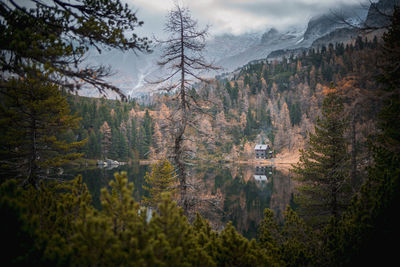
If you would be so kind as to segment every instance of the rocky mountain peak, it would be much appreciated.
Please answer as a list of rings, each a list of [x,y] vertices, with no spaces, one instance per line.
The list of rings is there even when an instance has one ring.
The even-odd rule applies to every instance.
[[[393,14],[395,4],[396,5],[400,5],[399,0],[380,0],[380,1],[376,3],[372,3],[368,11],[368,14],[365,22],[365,26],[368,27],[383,27],[387,26],[391,22],[389,18],[391,14]]]
[[[332,14],[325,14],[313,18],[309,21],[306,32],[305,32],[304,36],[304,40],[306,41],[311,40],[309,41],[314,40],[318,37],[320,37],[324,35],[341,26],[343,27]]]
[[[271,40],[272,39],[276,39],[280,34],[277,29],[273,28],[271,28],[271,29],[263,34],[261,38],[261,43],[265,43]]]

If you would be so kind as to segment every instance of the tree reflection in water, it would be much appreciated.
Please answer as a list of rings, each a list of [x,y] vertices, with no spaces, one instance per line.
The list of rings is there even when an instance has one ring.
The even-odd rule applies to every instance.
[[[192,214],[199,213],[210,222],[214,229],[222,229],[228,221],[232,221],[237,230],[248,238],[256,237],[259,223],[262,219],[264,209],[269,208],[273,210],[278,218],[281,219],[286,206],[290,204],[293,190],[290,174],[287,169],[281,168],[277,169],[271,166],[237,165],[200,165],[191,168],[188,175],[191,188],[191,208]],[[79,170],[67,170],[74,175],[81,174],[92,195],[94,205],[100,209],[100,189],[108,186],[109,181],[113,178],[113,174],[118,171],[126,171],[130,182],[134,183],[134,190],[135,198],[138,202],[145,193],[142,187],[146,171],[150,171],[148,166],[133,164],[111,169],[90,168]]]

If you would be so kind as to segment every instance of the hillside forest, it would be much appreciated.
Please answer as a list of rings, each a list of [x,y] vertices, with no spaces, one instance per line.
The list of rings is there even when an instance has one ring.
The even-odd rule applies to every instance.
[[[400,117],[400,7],[395,5],[387,26],[376,29],[362,29],[348,41],[320,45],[279,58],[255,60],[232,72],[220,74],[209,80],[201,79],[187,87],[184,78],[177,90],[164,90],[147,97],[137,98],[126,97],[118,88],[102,79],[111,73],[104,67],[79,67],[91,47],[151,52],[149,40],[134,33],[142,24],[131,9],[118,0],[96,1],[81,0],[74,2],[57,0],[53,6],[36,0],[36,8],[28,9],[12,2],[0,4],[1,29],[0,132],[0,207],[2,214],[2,256],[5,266],[325,266],[346,266],[371,262],[375,260],[385,263],[396,259],[396,242],[399,236],[399,219],[394,215],[400,201]],[[220,217],[217,210],[193,208],[199,200],[217,206],[209,196],[226,177],[214,176],[207,196],[197,193],[181,164],[229,163],[235,166],[255,158],[254,146],[261,143],[272,146],[275,163],[287,160],[296,186],[291,204],[279,218],[267,207],[253,239],[245,238],[230,221],[219,227],[204,218],[204,211]],[[113,179],[94,196],[81,174],[71,179],[63,176],[64,169],[92,167],[108,158],[126,165],[151,164],[139,184],[130,183],[126,172],[115,172]],[[83,83],[100,92],[112,91],[119,95],[118,100],[78,96]],[[177,5],[170,18],[177,14],[188,16],[187,10]],[[135,190],[139,185],[146,193],[139,200]],[[201,62],[202,67],[211,66]]]

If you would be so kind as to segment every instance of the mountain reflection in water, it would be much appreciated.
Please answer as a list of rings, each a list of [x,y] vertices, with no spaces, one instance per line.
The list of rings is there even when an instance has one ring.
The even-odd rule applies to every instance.
[[[191,167],[189,171],[189,182],[194,188],[191,193],[192,204],[191,211],[198,212],[209,221],[213,228],[218,230],[222,229],[228,221],[232,221],[237,230],[248,238],[256,237],[259,224],[263,217],[263,212],[266,207],[273,210],[278,219],[282,219],[284,210],[291,202],[293,187],[288,169],[281,168],[277,169],[271,166],[261,166],[229,164],[231,165],[202,165]],[[94,205],[100,209],[100,188],[107,187],[115,172],[126,171],[130,182],[134,182],[134,197],[138,202],[145,193],[142,187],[146,172],[151,170],[149,166],[136,164],[120,166],[112,169],[102,168],[94,168],[79,170],[66,170],[73,175],[81,174],[92,195]]]

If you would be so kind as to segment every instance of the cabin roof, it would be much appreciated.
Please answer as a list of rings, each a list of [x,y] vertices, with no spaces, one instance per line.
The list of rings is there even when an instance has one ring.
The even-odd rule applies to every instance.
[[[258,144],[256,144],[254,149],[257,150],[267,150],[268,149],[268,145]]]

